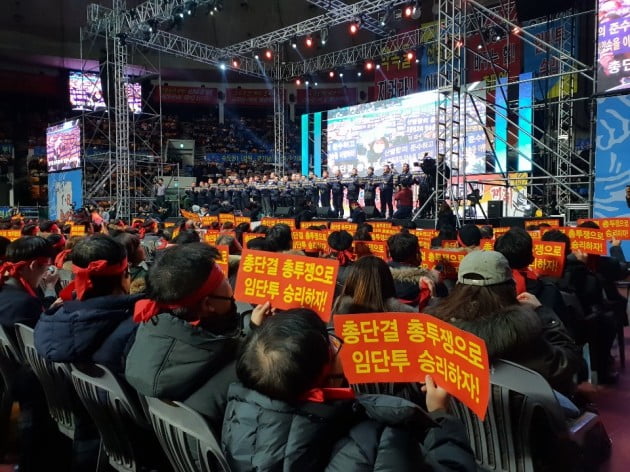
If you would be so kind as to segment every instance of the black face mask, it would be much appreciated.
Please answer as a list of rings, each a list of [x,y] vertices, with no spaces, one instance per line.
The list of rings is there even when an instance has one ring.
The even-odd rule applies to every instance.
[[[230,307],[228,311],[222,314],[214,314],[202,320],[201,325],[202,328],[214,334],[221,335],[231,335],[235,333],[239,327],[239,319],[236,302],[232,298]]]

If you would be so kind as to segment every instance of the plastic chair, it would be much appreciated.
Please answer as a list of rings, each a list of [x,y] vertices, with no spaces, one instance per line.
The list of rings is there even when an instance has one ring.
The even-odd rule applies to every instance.
[[[12,353],[13,347],[10,343],[4,328],[0,324],[0,458],[6,452],[5,448],[9,442],[8,436],[9,422],[12,408],[14,401],[13,392],[13,388],[16,372],[19,367]]]
[[[8,330],[4,325],[0,325],[0,355],[13,362],[19,364],[23,363],[22,353],[14,332],[12,330]]]
[[[566,418],[550,386],[540,374],[512,362],[499,360],[494,362],[491,379],[491,398],[486,417],[483,422],[465,406],[456,400],[451,401],[452,412],[462,420],[466,428],[471,445],[479,466],[484,470],[507,472],[535,472],[538,464],[562,457],[576,458],[590,448],[603,445],[588,444],[595,431],[610,444],[599,417],[591,413],[585,413],[572,420]]]
[[[60,432],[69,438],[74,439],[76,428],[76,415],[80,406],[77,402],[77,398],[70,377],[70,369],[66,364],[56,363],[47,360],[38,354],[34,345],[33,329],[23,324],[16,324],[16,332],[18,341],[25,359],[32,369],[42,386],[51,416],[55,421]]]
[[[71,366],[72,381],[80,399],[99,430],[102,441],[102,448],[109,458],[109,464],[116,470],[121,472],[136,471],[144,467],[151,468],[160,466],[162,458],[157,442],[151,433],[151,429],[138,404],[135,393],[129,389],[110,371],[106,367],[96,364],[73,364]]]
[[[205,472],[224,471],[229,472],[230,468],[224,455],[211,429],[205,419],[197,412],[179,402],[167,402],[159,399],[146,397],[151,423],[156,434],[174,469],[178,472]]]

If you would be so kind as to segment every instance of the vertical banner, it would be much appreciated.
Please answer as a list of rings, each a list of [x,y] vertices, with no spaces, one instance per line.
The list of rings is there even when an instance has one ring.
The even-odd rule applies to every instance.
[[[49,174],[48,179],[49,211],[49,215],[50,219],[61,220],[70,220],[73,214],[73,208],[79,208],[83,206],[83,202],[82,198],[83,192],[83,183],[82,185],[83,176],[81,168],[69,171]]]
[[[315,112],[314,115],[313,148],[313,163],[314,171],[316,176],[320,177],[322,173],[322,112]]]
[[[533,126],[533,86],[532,82],[533,74],[529,72],[520,75],[521,81],[519,84],[518,115],[518,172],[529,172],[532,170],[533,134],[534,131]]]
[[[437,73],[438,27],[438,21],[427,23],[422,30],[421,35],[420,47],[418,49],[418,56],[420,69],[419,74],[419,91],[425,91],[434,90],[438,88]]]
[[[507,118],[509,114],[508,109],[508,90],[506,77],[502,77],[498,79],[498,85],[496,88],[495,103],[495,107],[497,111],[495,115],[495,167],[495,171],[499,173],[507,173],[507,166],[508,131],[508,125]]]
[[[376,94],[376,100],[384,100],[396,97],[401,97],[413,93],[417,91],[418,73],[418,67],[415,54],[410,59],[406,55],[407,52],[416,50],[410,45],[400,44],[392,42],[392,44],[387,46],[384,54],[380,59],[380,68],[374,71],[374,75]]]
[[[301,117],[301,169],[302,175],[308,175],[308,170],[310,158],[309,154],[309,146],[311,133],[310,132],[309,120],[310,114],[302,114]]]

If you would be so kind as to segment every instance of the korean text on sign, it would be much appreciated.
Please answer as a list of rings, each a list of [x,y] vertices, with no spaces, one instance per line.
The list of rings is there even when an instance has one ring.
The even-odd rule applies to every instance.
[[[611,240],[614,238],[620,240],[630,240],[630,218],[600,218],[596,219],[579,219],[578,224],[588,221],[594,222],[603,230],[607,240]]]
[[[333,301],[339,264],[337,260],[329,259],[319,259],[302,256],[244,249],[241,256],[241,260],[235,288],[235,297],[238,301],[261,304],[267,301],[271,301],[272,306],[283,309],[302,307],[310,308],[319,314],[325,322],[329,320]]]
[[[464,251],[449,250],[445,249],[441,250],[421,250],[422,259],[422,263],[426,268],[439,270],[443,278],[448,279],[457,279],[457,273],[461,260],[468,254]]]
[[[572,250],[580,250],[589,254],[606,255],[607,253],[606,238],[603,230],[587,228],[559,227],[558,229],[568,236],[571,240],[571,246]]]
[[[559,278],[563,277],[565,258],[564,252],[565,250],[565,243],[561,242],[533,241],[533,250],[534,260],[530,266],[539,276],[547,276]]]
[[[221,259],[217,259],[215,262],[222,270],[226,277],[228,277],[229,271],[229,247],[225,245],[219,245],[215,247],[219,253]]]
[[[434,317],[425,314],[413,315],[405,313],[339,315],[334,318],[335,333],[345,340],[340,353],[345,375],[351,384],[403,382],[423,382],[427,374],[431,375],[439,385],[465,404],[481,418],[485,417],[490,393],[490,376],[487,350],[483,340]]]

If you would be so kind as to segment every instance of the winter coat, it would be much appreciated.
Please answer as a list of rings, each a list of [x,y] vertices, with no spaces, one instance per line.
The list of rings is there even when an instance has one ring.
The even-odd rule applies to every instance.
[[[133,340],[137,327],[132,318],[135,302],[143,296],[139,295],[102,296],[82,301],[77,300],[67,301],[60,307],[42,315],[34,330],[35,347],[39,354],[52,362],[91,362],[105,365],[116,373],[123,374],[126,355]]]
[[[191,324],[168,313],[163,313],[140,325],[128,356],[125,373],[127,381],[142,395],[164,399],[181,401],[207,417],[216,432],[220,432],[223,415],[227,401],[227,392],[229,384],[236,381],[235,358],[240,335],[240,330],[232,335],[217,335]]]
[[[337,471],[341,472],[354,471],[476,471],[474,458],[470,450],[463,424],[455,418],[439,413],[429,415],[415,405],[399,398],[377,395],[360,396],[355,400],[341,400],[322,403],[308,402],[293,406],[267,397],[238,384],[233,384],[228,393],[229,401],[223,425],[222,444],[232,471]]]
[[[431,271],[425,269],[396,262],[389,262],[390,268],[394,281],[397,297],[402,300],[413,301],[417,305],[418,298],[420,293],[419,283],[420,277],[430,277],[437,285],[438,281]]]
[[[43,305],[41,300],[36,297],[31,296],[20,284],[17,280],[11,278],[4,283],[0,288],[0,324],[11,331],[16,323],[21,323],[31,327],[34,327],[43,311]]]
[[[351,309],[354,303],[352,297],[347,295],[343,295],[336,300],[332,310],[333,310],[333,314],[344,314],[357,312]],[[401,302],[395,298],[389,298],[385,300],[386,312],[402,312],[417,313],[417,308],[414,308]]]

